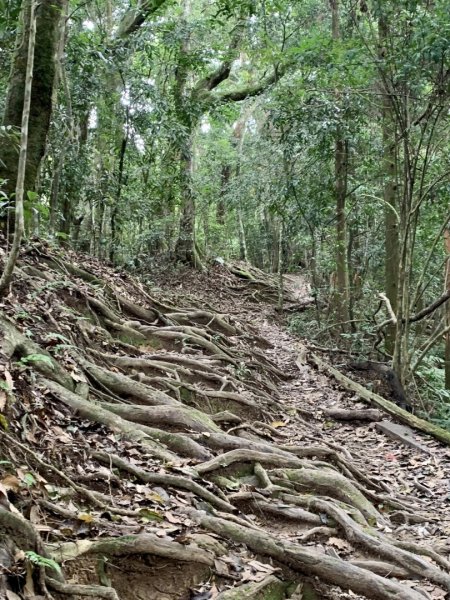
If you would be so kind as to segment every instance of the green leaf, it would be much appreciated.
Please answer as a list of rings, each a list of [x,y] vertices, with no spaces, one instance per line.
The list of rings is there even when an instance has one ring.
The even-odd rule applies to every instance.
[[[61,568],[57,562],[52,559],[46,558],[32,551],[26,551],[25,554],[26,559],[31,563],[38,566],[51,568],[60,574],[62,574]]]
[[[36,200],[38,197],[38,196],[37,192],[29,190],[27,192],[27,196],[28,200],[32,201],[32,202]]]
[[[21,358],[19,362],[22,364],[26,365],[39,362],[43,362],[49,366],[53,369],[54,367],[53,363],[50,357],[46,355],[40,354],[30,354],[25,357]]]
[[[27,473],[24,474],[23,481],[24,482],[26,486],[31,487],[36,484],[36,480],[32,473],[27,472]]]
[[[142,520],[147,521],[156,521],[160,522],[164,520],[164,517],[160,512],[145,508],[141,508],[143,509],[139,510],[139,514]]]

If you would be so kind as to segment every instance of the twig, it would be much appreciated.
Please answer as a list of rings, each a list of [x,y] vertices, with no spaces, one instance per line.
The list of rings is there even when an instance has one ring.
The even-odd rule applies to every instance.
[[[385,293],[379,293],[378,296],[386,305],[387,310],[390,317],[390,320],[392,324],[396,325],[397,323],[397,318],[393,309],[390,301],[388,297],[387,297]]]

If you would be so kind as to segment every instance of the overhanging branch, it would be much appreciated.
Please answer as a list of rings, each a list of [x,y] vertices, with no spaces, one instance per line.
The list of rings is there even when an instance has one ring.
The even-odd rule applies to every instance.
[[[214,89],[230,76],[232,65],[236,58],[239,45],[243,37],[244,29],[244,22],[240,21],[237,25],[234,32],[228,50],[229,57],[220,64],[219,67],[197,82],[192,92],[193,96],[212,91]]]
[[[138,3],[137,7],[128,10],[124,15],[119,25],[116,38],[125,38],[138,30],[148,17],[159,9],[167,0],[143,0]]]
[[[450,299],[450,288],[437,299],[429,305],[408,319],[408,322],[411,323],[418,322],[432,313]],[[379,331],[385,328],[385,327],[393,322],[392,317],[382,322],[379,326],[377,331]],[[404,317],[401,322],[406,323],[407,320]]]
[[[423,309],[410,318],[408,322],[416,322],[421,320],[433,312],[448,300],[450,299],[450,289],[446,290],[441,296],[428,306]]]
[[[287,69],[287,66],[274,71],[272,75],[265,78],[259,83],[246,86],[233,90],[226,91],[218,93],[213,96],[214,101],[218,103],[235,102],[243,101],[245,99],[257,96],[265,92],[268,88],[279,80],[285,73]]]

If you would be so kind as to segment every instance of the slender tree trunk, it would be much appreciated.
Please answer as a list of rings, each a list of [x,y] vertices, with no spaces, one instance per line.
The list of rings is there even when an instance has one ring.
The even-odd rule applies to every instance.
[[[56,69],[57,52],[61,30],[60,21],[66,0],[41,0],[36,9],[36,34],[34,58],[34,75],[31,92],[31,109],[29,119],[28,148],[24,184],[25,193],[34,189],[40,163],[45,151],[47,134],[49,128],[52,109],[52,101]],[[30,15],[32,0],[25,0],[22,15],[23,25],[18,35],[8,88],[2,125],[20,128],[24,104],[25,81],[30,31]],[[18,153],[14,143],[4,137],[0,139],[0,180],[7,180],[3,190],[10,198],[14,195],[18,177]],[[3,218],[3,228],[6,223]]]
[[[232,140],[237,149],[237,161],[235,173],[235,178],[239,177],[241,170],[242,153],[245,134],[245,121],[249,113],[245,112],[237,122],[234,127]],[[248,256],[246,236],[244,222],[242,214],[242,200],[240,194],[237,201],[238,235],[239,239],[239,259],[248,262]]]
[[[113,264],[116,259],[116,255],[119,244],[118,219],[123,182],[125,157],[128,141],[128,122],[126,128],[126,132],[122,140],[120,148],[117,181],[117,189],[115,201],[111,211],[111,218],[110,222],[111,234],[110,259]]]
[[[398,308],[397,296],[398,291],[399,241],[399,235],[397,189],[396,123],[392,104],[385,81],[381,81],[382,97],[382,129],[383,151],[383,168],[385,180],[383,192],[384,202],[385,252],[385,292],[396,315]],[[385,17],[381,16],[378,23],[380,48],[379,53],[382,59],[386,51],[385,45],[389,35],[389,26]],[[393,355],[395,343],[395,326],[392,324],[387,327],[385,337],[385,349],[388,354]]]
[[[242,210],[240,202],[240,198],[239,203],[237,208],[238,222],[239,230],[238,228],[239,236],[239,250],[240,248],[239,256],[240,260],[248,262],[247,246],[245,230],[242,215]]]
[[[64,12],[59,22],[58,43],[56,54],[56,67],[52,100],[52,107],[57,104],[60,89],[63,93],[67,115],[67,122],[64,124],[62,134],[53,152],[53,168],[51,184],[49,205],[50,211],[48,223],[50,234],[54,236],[57,232],[58,219],[58,215],[60,208],[60,202],[61,188],[66,188],[66,181],[61,187],[62,175],[64,171],[66,158],[72,153],[77,146],[77,137],[75,130],[70,92],[64,62],[64,50],[66,41],[68,14],[68,2],[64,2],[63,6]],[[81,183],[77,181],[78,187]],[[70,197],[71,203],[74,199]],[[45,162],[45,155],[42,161]]]
[[[444,236],[445,248],[447,255],[445,266],[445,289],[450,290],[450,230],[448,227],[445,231]],[[450,331],[447,331],[445,338],[445,388],[450,391]],[[446,327],[450,327],[450,302],[447,302],[444,306],[446,322]]]
[[[224,225],[225,223],[226,209],[224,197],[227,191],[227,189],[232,172],[232,168],[229,164],[225,164],[222,168],[221,173],[221,189],[220,196],[217,202],[216,213],[216,219],[219,225]]]
[[[190,109],[190,97],[187,91],[188,69],[187,65],[190,49],[190,41],[189,34],[185,34],[181,44],[180,51],[180,60],[177,68],[176,77],[175,102],[178,119],[183,126],[185,130],[180,141],[180,179],[181,213],[178,238],[175,248],[175,258],[180,261],[201,269],[203,265],[196,247],[195,234],[195,221],[196,211],[192,177],[194,168],[193,145],[193,137],[198,121],[198,116],[194,119]],[[191,0],[183,0],[183,21],[186,26],[191,10]]]
[[[349,277],[347,257],[347,230],[346,207],[348,164],[348,143],[343,134],[342,129],[339,125],[336,132],[334,164],[335,170],[335,191],[336,213],[336,279],[335,304],[337,321],[343,324],[339,327],[344,330],[350,319],[349,308]],[[339,0],[330,0],[332,15],[332,37],[335,43],[340,40],[339,11]],[[335,95],[337,103],[341,97],[338,90]]]
[[[54,170],[51,184],[50,197],[49,229],[53,235],[56,231],[58,210],[59,206],[60,187],[61,175],[63,170],[65,158],[65,146],[62,146],[56,159],[56,167]]]
[[[5,268],[0,279],[0,295],[3,295],[8,289],[12,279],[14,270],[19,253],[21,241],[24,230],[24,218],[23,205],[25,189],[26,169],[27,163],[28,137],[32,96],[32,90],[36,35],[35,0],[31,0],[28,15],[29,20],[28,27],[28,39],[25,72],[24,92],[22,109],[21,130],[20,150],[17,171],[16,186],[15,209],[15,229],[13,241],[10,253],[6,260]]]
[[[409,339],[410,325],[409,321],[410,311],[410,284],[414,244],[415,228],[417,224],[417,210],[415,215],[411,215],[414,186],[410,140],[409,90],[405,84],[402,96],[401,119],[401,133],[403,144],[403,170],[402,195],[400,207],[399,246],[398,287],[397,300],[397,320],[393,359],[393,368],[403,386],[407,383],[409,369]]]
[[[348,320],[349,294],[349,278],[347,258],[347,223],[345,210],[346,206],[347,182],[347,171],[348,153],[347,142],[343,140],[339,132],[335,150],[336,205],[337,242],[336,253],[337,280],[338,304],[339,308],[338,310],[341,321]]]
[[[284,265],[283,255],[284,233],[285,235],[284,227],[284,223],[283,218],[280,217],[278,237],[278,281],[279,285],[278,298],[278,307],[281,311],[283,309],[284,295],[284,283],[283,279]]]

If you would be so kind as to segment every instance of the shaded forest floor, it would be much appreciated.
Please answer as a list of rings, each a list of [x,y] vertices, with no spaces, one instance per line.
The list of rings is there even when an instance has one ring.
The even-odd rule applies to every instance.
[[[334,420],[327,412],[334,408],[364,409],[365,405],[299,356],[306,356],[304,343],[290,335],[274,302],[273,289],[246,281],[220,264],[201,274],[183,268],[152,273],[150,286],[88,258],[39,245],[25,247],[11,294],[0,303],[1,354],[0,507],[0,558],[3,569],[0,596],[10,599],[39,597],[177,600],[239,599],[272,600],[287,598],[311,600],[347,598],[446,599],[450,590],[449,448],[425,435],[413,434],[419,450],[386,437],[374,422]],[[287,304],[304,309],[309,288],[301,278],[290,278]]]

